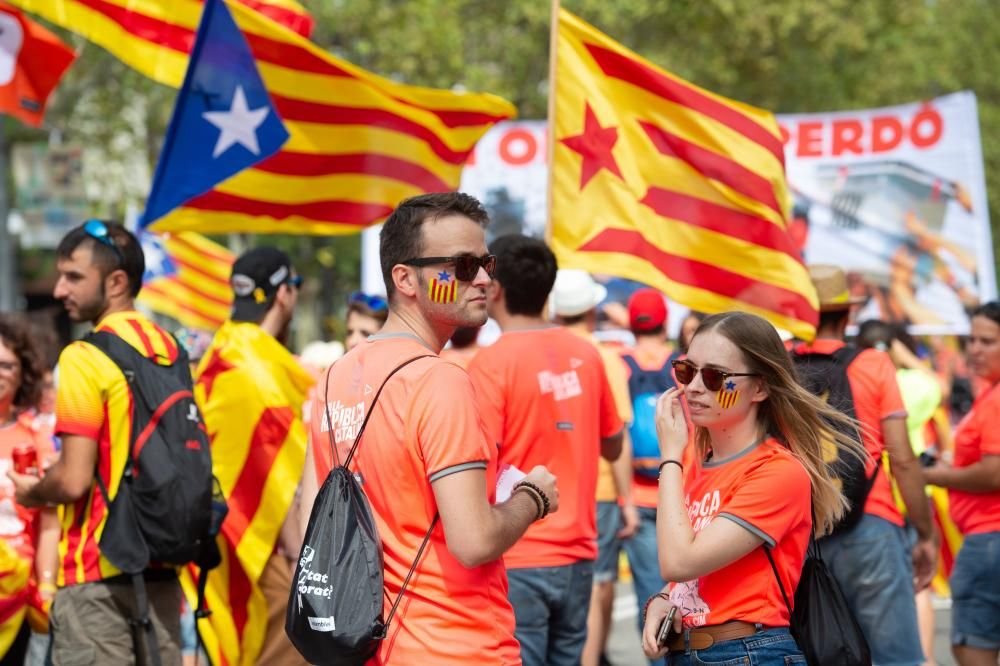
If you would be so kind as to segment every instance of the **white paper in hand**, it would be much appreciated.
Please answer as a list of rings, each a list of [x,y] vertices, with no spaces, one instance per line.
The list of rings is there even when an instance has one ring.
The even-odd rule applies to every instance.
[[[501,503],[506,501],[510,498],[514,485],[526,477],[526,474],[514,466],[507,464],[503,464],[499,470],[497,478],[495,503]]]

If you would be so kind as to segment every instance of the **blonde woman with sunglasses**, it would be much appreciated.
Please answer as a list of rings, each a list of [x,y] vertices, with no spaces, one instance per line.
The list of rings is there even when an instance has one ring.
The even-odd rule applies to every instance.
[[[642,645],[650,659],[669,652],[669,664],[744,663],[783,665],[806,662],[788,629],[790,618],[764,547],[770,548],[785,589],[792,595],[797,587],[810,536],[826,534],[846,509],[846,502],[828,472],[822,456],[823,440],[833,440],[861,457],[862,447],[826,425],[847,418],[832,410],[798,384],[785,347],[771,323],[748,313],[730,312],[707,317],[695,332],[686,358],[673,363],[679,389],[671,389],[662,395],[657,406],[657,428],[661,452],[657,533],[661,572],[668,585],[647,602]],[[684,407],[695,431],[690,438]],[[688,446],[694,447],[693,455],[684,456]]]

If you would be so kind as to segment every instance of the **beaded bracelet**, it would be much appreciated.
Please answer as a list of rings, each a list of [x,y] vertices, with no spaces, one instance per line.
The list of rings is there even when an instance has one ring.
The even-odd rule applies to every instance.
[[[543,503],[543,511],[541,517],[543,518],[548,515],[550,508],[550,503],[546,494],[536,485],[530,482],[522,480],[514,486],[514,489],[521,487],[529,488],[538,493]]]
[[[668,594],[664,592],[659,592],[649,597],[645,603],[643,609],[643,624],[645,624],[648,609],[652,601],[656,598],[660,598],[664,600],[669,602],[670,598]]]
[[[536,521],[543,517],[544,509],[544,503],[541,495],[532,488],[526,485],[519,486],[515,486],[512,492],[512,494],[522,490],[531,497],[536,507],[536,515],[533,521]]]

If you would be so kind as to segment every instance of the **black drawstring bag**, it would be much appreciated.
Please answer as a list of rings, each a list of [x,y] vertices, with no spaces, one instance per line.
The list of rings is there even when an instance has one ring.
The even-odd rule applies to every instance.
[[[426,356],[419,356],[403,363],[390,372],[374,397],[349,453],[341,466],[334,444],[333,429],[329,429],[334,466],[318,492],[310,517],[295,573],[286,614],[285,631],[291,642],[308,662],[320,666],[361,666],[375,655],[438,520],[436,515],[426,534],[387,618],[383,621],[384,590],[382,545],[369,503],[355,475],[348,469],[382,389],[392,375],[410,363]],[[329,386],[329,373],[326,382],[326,392]]]
[[[811,536],[799,584],[795,592],[795,605],[793,610],[777,570],[770,548],[765,544],[764,549],[790,615],[790,629],[809,666],[872,666],[872,659],[866,639],[837,582],[823,561],[818,542]]]

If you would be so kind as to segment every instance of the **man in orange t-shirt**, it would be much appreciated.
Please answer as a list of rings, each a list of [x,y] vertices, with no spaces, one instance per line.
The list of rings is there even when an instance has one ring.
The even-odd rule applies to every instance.
[[[623,427],[599,352],[592,343],[544,319],[544,306],[555,280],[557,268],[554,255],[543,241],[514,234],[496,239],[490,246],[498,261],[496,278],[489,288],[489,313],[504,331],[498,341],[480,351],[468,367],[488,437],[499,445],[500,462],[524,471],[543,464],[560,479],[562,502],[559,514],[530,529],[505,556],[522,657],[526,666],[557,666],[579,664],[587,632],[587,618],[595,560],[597,556],[595,502],[599,457],[614,460],[620,455]]]
[[[496,503],[497,449],[483,434],[468,376],[460,367],[437,356],[458,326],[481,326],[487,319],[486,294],[497,260],[487,253],[484,231],[489,219],[478,200],[458,192],[417,196],[401,203],[381,230],[380,257],[390,310],[384,327],[329,368],[311,418],[311,441],[303,483],[303,508],[309,512],[319,483],[350,449],[367,414],[371,415],[351,464],[370,503],[383,548],[386,616],[437,513],[440,517],[374,661],[378,664],[409,664],[517,666],[521,663],[514,634],[514,614],[507,597],[507,582],[501,555],[523,535],[531,523],[558,507],[559,497],[554,478],[544,467],[534,467],[506,501]],[[403,363],[422,356],[392,375]]]
[[[837,580],[868,641],[875,665],[919,666],[924,660],[918,630],[914,591],[928,586],[935,570],[937,548],[921,471],[909,442],[905,410],[891,359],[886,352],[870,349],[858,353],[846,369],[857,420],[861,422],[862,441],[871,458],[868,464],[868,475],[876,474],[865,504],[864,515],[856,526],[821,540],[824,559]],[[844,337],[852,301],[843,270],[832,266],[811,266],[809,270],[820,301],[820,319],[815,340],[810,344],[794,345],[792,355],[831,355],[845,346]],[[890,468],[919,539],[915,546],[906,531],[904,520],[894,502],[887,467],[875,464],[887,454]]]

